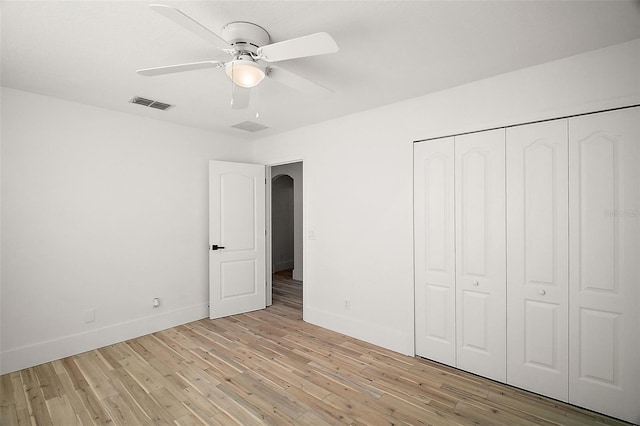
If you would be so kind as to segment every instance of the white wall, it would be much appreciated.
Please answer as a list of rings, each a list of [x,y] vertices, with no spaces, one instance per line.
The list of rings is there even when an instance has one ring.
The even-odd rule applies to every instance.
[[[290,176],[293,180],[294,190],[293,188],[294,198],[294,222],[293,226],[294,232],[294,262],[293,279],[298,280],[303,280],[303,189],[304,185],[303,178],[303,162],[295,162],[293,163],[283,164],[271,167],[271,176],[274,177],[280,174]]]
[[[1,207],[2,261],[0,372],[8,372],[207,316],[207,160],[249,161],[250,144],[195,129],[132,116],[9,89],[2,89],[2,203]],[[485,80],[256,141],[252,144],[252,160],[270,164],[304,159],[305,237],[304,306],[305,320],[407,354],[414,354],[413,336],[412,141],[509,124],[640,103],[640,40],[631,42]],[[86,311],[95,309],[95,322],[84,323]],[[152,297],[161,297],[162,307],[151,308]]]
[[[247,142],[190,128],[4,88],[2,94],[2,248],[1,369],[4,373],[205,317],[208,313],[208,193],[208,159],[247,161],[251,149]],[[85,323],[85,313],[95,309],[95,322]],[[153,297],[161,298],[161,307],[153,309]]]
[[[254,142],[254,161],[268,163],[304,158],[305,176],[305,271],[304,320],[407,354],[414,354],[412,183],[413,141],[422,139],[640,103],[640,39],[630,42],[476,82],[418,98],[263,139]]]

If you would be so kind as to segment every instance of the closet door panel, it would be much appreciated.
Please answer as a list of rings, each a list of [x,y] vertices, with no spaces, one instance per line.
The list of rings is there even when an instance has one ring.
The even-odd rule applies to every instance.
[[[416,354],[455,367],[455,270],[454,227],[454,141],[452,137],[418,143],[414,145],[414,179],[415,279],[415,300]]]
[[[568,178],[568,162],[567,119],[507,128],[506,155],[507,179],[507,383],[567,402],[568,396]]]
[[[640,320],[638,313],[640,300],[640,107],[577,117],[569,120],[570,198],[569,203],[570,231],[570,344],[569,402],[636,423],[640,422]]]
[[[457,309],[456,315],[457,367],[499,381],[506,381],[506,341],[505,242],[505,220],[504,129],[500,129],[455,137],[455,187],[456,209],[456,299]]]

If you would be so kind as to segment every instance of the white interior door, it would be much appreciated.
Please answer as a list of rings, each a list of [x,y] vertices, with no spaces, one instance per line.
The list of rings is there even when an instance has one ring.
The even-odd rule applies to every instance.
[[[457,367],[499,381],[506,381],[506,263],[505,240],[505,133],[504,128],[455,137],[455,192],[456,214],[456,315]]]
[[[266,308],[265,236],[265,166],[261,165],[218,161],[210,161],[209,168],[209,237],[210,291],[210,319]]]
[[[415,240],[415,336],[416,354],[451,366],[456,366],[455,311],[455,241],[454,186],[454,138],[451,137],[414,144],[414,198],[415,214],[414,218]]]
[[[568,154],[567,119],[514,127],[507,129],[506,160],[507,184],[507,383],[564,401],[568,399]]]
[[[640,423],[640,259],[640,107],[573,118],[569,120],[570,232],[570,365],[569,402],[636,423]]]

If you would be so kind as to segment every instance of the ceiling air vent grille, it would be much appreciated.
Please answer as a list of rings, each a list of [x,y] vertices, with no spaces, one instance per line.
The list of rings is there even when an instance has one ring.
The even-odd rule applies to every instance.
[[[258,132],[263,130],[268,129],[268,127],[261,124],[249,121],[245,121],[240,123],[239,123],[232,126],[231,127],[250,132]]]
[[[174,105],[169,104],[156,101],[136,96],[129,101],[132,103],[144,106],[162,110],[166,110],[173,107]]]

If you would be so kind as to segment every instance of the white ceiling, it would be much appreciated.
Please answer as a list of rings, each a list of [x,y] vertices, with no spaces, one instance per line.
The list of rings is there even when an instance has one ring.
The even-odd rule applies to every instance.
[[[153,1],[1,1],[2,86],[191,126],[245,138],[257,138],[455,86],[633,39],[640,38],[640,1],[243,1],[154,1],[178,8],[216,33],[229,21],[251,21],[269,30],[273,43],[321,31],[329,32],[340,47],[339,53],[278,63],[284,68],[333,89],[333,95],[319,98],[306,95],[267,79],[258,87],[257,106],[237,112],[230,108],[231,83],[220,69],[210,69],[153,77],[137,76],[136,69],[213,59],[215,50],[203,40],[148,8]],[[177,105],[164,112],[127,103],[135,95]],[[229,127],[245,120],[255,121],[270,128],[255,134]]]

